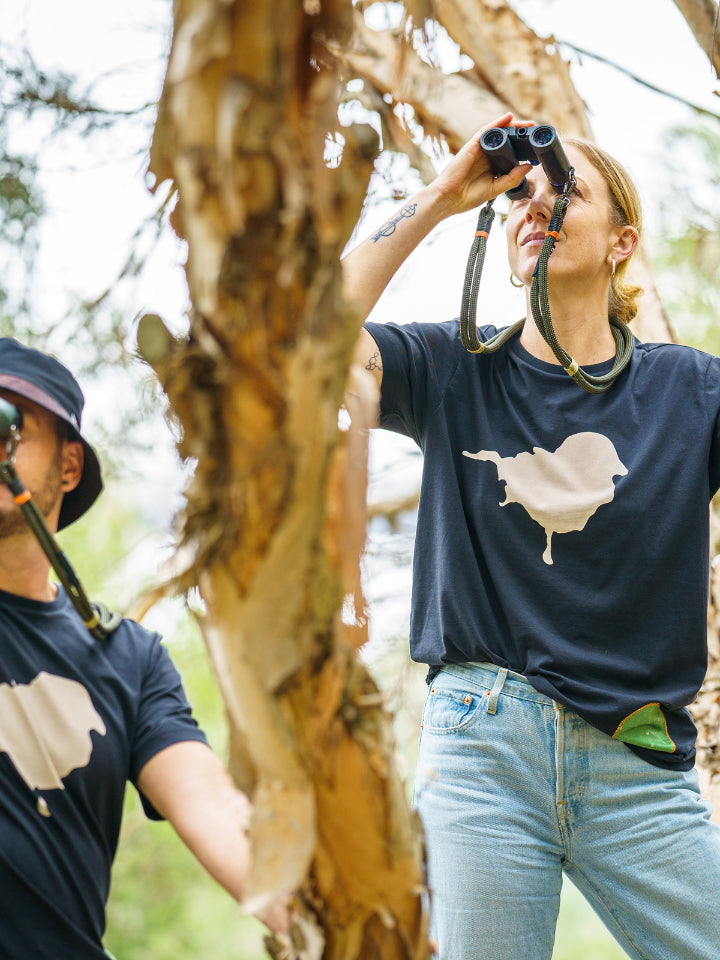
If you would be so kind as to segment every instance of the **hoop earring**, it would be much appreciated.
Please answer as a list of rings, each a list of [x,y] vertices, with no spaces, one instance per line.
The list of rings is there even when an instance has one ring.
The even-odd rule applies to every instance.
[[[510,278],[510,282],[512,286],[519,289],[525,286],[522,281],[517,280],[511,271]]]

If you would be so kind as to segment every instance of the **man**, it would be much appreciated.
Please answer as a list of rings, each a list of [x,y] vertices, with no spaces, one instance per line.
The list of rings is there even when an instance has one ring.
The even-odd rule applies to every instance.
[[[135,783],[149,818],[166,818],[209,873],[240,901],[250,860],[246,828],[251,806],[234,785],[193,718],[179,676],[158,636],[125,619],[105,640],[93,639],[63,589],[49,579],[50,564],[7,487],[0,483],[0,903],[0,952],[5,960],[107,959],[102,944],[111,867],[117,845],[126,780]],[[103,488],[97,455],[80,433],[83,395],[71,373],[55,359],[10,339],[0,339],[0,396],[18,408],[23,420],[15,458],[16,472],[54,533],[85,514]]]

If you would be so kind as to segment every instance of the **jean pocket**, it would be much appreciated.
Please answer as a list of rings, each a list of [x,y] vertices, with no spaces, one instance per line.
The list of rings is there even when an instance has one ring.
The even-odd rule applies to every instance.
[[[471,722],[477,712],[481,702],[481,695],[463,690],[449,689],[434,685],[429,690],[425,703],[422,720],[422,729],[426,731],[439,734],[450,733],[461,730]]]

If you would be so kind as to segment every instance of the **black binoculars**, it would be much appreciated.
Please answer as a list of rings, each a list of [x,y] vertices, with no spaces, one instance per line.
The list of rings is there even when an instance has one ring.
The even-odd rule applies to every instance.
[[[495,127],[484,132],[480,139],[481,148],[488,158],[492,172],[495,177],[503,175],[509,172],[520,163],[529,161],[534,166],[541,164],[548,179],[555,189],[562,189],[568,180],[570,165],[555,128],[547,123],[542,125],[523,127]],[[529,195],[529,188],[525,178],[519,186],[505,193],[512,200],[521,199]]]

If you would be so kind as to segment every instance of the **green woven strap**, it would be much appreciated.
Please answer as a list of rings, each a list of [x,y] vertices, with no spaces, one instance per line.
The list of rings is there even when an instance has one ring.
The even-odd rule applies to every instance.
[[[564,220],[574,182],[574,171],[571,171],[563,194],[555,203],[531,282],[530,295],[532,315],[538,329],[566,373],[587,393],[602,393],[610,388],[630,361],[634,348],[634,338],[627,325],[611,317],[610,324],[616,348],[615,360],[610,371],[597,377],[586,372],[561,346],[554,331],[549,304],[547,266]],[[479,287],[489,233],[495,213],[490,202],[480,211],[475,235],[468,259],[463,290],[460,318],[460,335],[464,348],[471,353],[492,353],[499,349],[523,327],[524,319],[500,331],[484,343],[477,335],[476,317]]]

